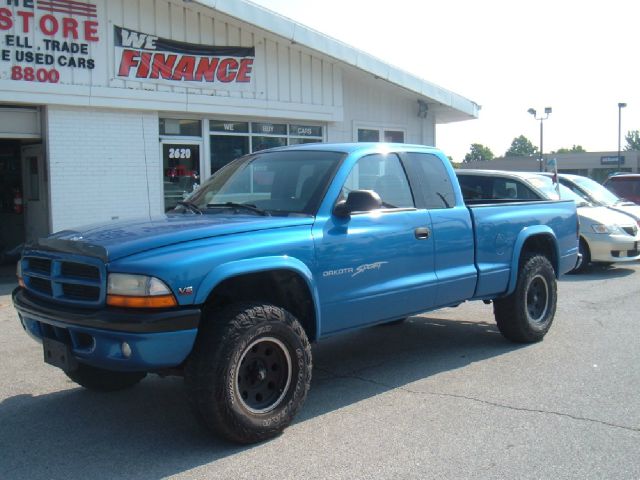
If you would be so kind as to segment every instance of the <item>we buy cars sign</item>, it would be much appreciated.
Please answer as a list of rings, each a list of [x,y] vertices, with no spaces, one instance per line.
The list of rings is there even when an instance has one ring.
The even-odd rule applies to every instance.
[[[212,46],[175,41],[120,27],[114,25],[115,61],[116,78],[144,82],[161,83],[192,87],[248,90],[252,82],[255,51],[254,47]]]

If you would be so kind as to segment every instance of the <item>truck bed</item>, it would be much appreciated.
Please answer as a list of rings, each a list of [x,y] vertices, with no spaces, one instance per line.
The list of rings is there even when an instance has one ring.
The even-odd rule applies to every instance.
[[[468,205],[472,218],[475,242],[475,263],[479,274],[474,299],[492,298],[497,295],[510,293],[517,268],[517,257],[513,254],[520,251],[525,236],[534,229],[545,235],[549,235],[556,239],[560,252],[566,252],[564,256],[554,252],[557,258],[555,266],[557,276],[566,273],[573,269],[578,248],[575,223],[567,220],[576,217],[575,203],[569,200],[564,201],[538,201],[496,202]]]

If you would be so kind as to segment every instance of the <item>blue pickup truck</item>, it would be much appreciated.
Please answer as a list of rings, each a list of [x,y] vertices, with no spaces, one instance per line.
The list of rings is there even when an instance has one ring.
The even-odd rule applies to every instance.
[[[552,325],[557,301],[556,278],[575,268],[578,252],[577,215],[574,201],[490,202],[472,206],[465,205],[457,179],[447,157],[434,148],[401,144],[309,144],[266,150],[239,158],[214,174],[203,186],[164,217],[111,223],[58,232],[27,246],[18,265],[19,286],[12,295],[24,330],[43,344],[44,361],[62,369],[72,380],[89,389],[111,391],[133,386],[149,373],[183,375],[190,402],[207,426],[223,438],[247,444],[277,436],[292,420],[305,400],[310,385],[312,369],[311,343],[331,335],[378,324],[398,322],[411,315],[472,300],[492,302],[498,330],[511,342],[540,342]]]

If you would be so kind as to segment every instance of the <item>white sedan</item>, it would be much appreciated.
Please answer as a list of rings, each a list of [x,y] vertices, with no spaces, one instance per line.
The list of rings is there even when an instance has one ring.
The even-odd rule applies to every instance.
[[[477,203],[485,199],[490,203],[528,201],[535,199],[557,200],[558,198],[575,200],[580,226],[579,250],[581,254],[581,261],[576,267],[575,272],[581,271],[590,263],[600,263],[607,264],[640,260],[640,230],[636,219],[625,213],[592,203],[563,185],[554,184],[550,177],[536,173],[497,171],[489,170],[463,170],[456,171],[465,199]]]

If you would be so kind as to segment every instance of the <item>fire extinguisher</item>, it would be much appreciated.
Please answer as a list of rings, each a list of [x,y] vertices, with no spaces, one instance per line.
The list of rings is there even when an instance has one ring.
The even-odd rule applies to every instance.
[[[13,205],[13,209],[16,214],[22,214],[23,212],[23,199],[22,194],[20,190],[16,188],[14,191]]]

